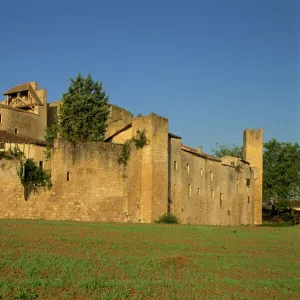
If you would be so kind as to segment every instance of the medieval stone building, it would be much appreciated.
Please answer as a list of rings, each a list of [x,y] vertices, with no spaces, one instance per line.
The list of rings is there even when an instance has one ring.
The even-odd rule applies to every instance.
[[[7,98],[0,103],[0,151],[5,151],[17,145],[27,158],[33,158],[39,166],[51,172],[52,189],[40,188],[25,202],[18,172],[18,161],[0,159],[0,218],[39,218],[57,220],[108,221],[119,222],[139,222],[150,223],[169,211],[178,217],[181,223],[223,225],[260,224],[262,215],[262,130],[244,130],[244,155],[243,160],[233,157],[225,157],[219,158],[203,153],[200,148],[196,150],[182,144],[180,137],[168,131],[168,119],[153,114],[143,117],[135,117],[124,109],[111,105],[107,132],[105,142],[94,142],[72,145],[62,140],[56,140],[50,161],[46,160],[44,150],[46,143],[44,137],[46,127],[54,123],[59,112],[60,102],[47,103],[47,95],[46,90],[38,88],[38,83],[31,82],[14,87],[3,94]],[[142,149],[127,142],[138,136],[142,132],[146,133],[147,143]],[[125,145],[130,147],[130,154],[127,162],[120,161]]]

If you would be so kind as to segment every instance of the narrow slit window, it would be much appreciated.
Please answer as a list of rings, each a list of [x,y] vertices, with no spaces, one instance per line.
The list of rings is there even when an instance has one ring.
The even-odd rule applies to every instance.
[[[250,202],[250,196],[247,196],[247,201],[249,205]]]
[[[177,161],[174,161],[174,170],[177,170],[178,165],[177,167]]]
[[[203,177],[203,169],[201,167],[200,172],[200,176]]]
[[[220,207],[224,206],[223,205],[223,193],[220,193]]]
[[[67,172],[67,181],[70,181],[70,172]]]
[[[188,196],[191,197],[192,193],[192,187],[190,183],[188,186]]]
[[[44,162],[43,161],[39,161],[39,167],[42,171],[44,168]]]
[[[200,196],[200,188],[198,188],[198,196]]]
[[[210,172],[210,181],[213,181],[214,177],[214,176],[213,172]]]
[[[187,173],[190,174],[190,166],[191,165],[187,164]]]
[[[0,123],[2,123],[2,115],[0,113]]]
[[[18,129],[16,127],[14,130],[15,135],[16,134],[18,134]]]

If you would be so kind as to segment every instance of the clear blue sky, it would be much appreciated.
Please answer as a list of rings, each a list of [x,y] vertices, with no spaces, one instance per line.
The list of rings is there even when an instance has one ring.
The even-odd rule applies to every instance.
[[[2,0],[0,4],[0,31],[1,35],[0,62],[1,69],[0,82],[0,91],[4,92],[11,87],[24,82],[35,81],[48,90],[48,102],[57,101],[68,88],[70,77],[74,77],[80,72],[85,76],[90,72],[94,79],[101,81],[110,98],[111,103],[124,107],[135,114],[155,112],[168,118],[171,132],[183,137],[183,143],[195,147],[202,144],[204,151],[209,152],[217,142],[221,144],[242,144],[242,131],[246,128],[265,128],[265,141],[274,137],[282,141],[300,142],[300,117],[299,84],[300,78],[299,45],[299,1],[295,0],[208,0],[204,1],[148,0],[112,0],[108,1],[94,0],[79,1],[75,0],[30,1]]]

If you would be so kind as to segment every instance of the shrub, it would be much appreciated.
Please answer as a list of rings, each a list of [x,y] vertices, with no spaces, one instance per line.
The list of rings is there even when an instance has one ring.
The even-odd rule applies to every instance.
[[[156,223],[173,224],[179,224],[178,218],[174,215],[170,213],[165,213],[165,214],[158,218],[155,222]]]

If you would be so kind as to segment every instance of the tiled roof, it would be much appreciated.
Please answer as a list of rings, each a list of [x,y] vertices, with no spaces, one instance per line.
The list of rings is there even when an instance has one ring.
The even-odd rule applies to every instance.
[[[2,95],[7,95],[20,92],[29,90],[29,83],[23,83],[25,84],[21,84],[14,87],[9,90]]]
[[[223,161],[219,158],[205,153],[199,153],[197,150],[184,145],[181,145],[181,148],[182,150],[190,153],[203,158],[212,160],[220,162]]]
[[[46,141],[44,141],[27,137],[21,135],[15,134],[10,133],[6,131],[0,131],[0,142],[8,142],[24,144],[33,144],[37,145],[46,146],[47,145]]]

